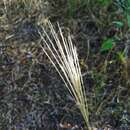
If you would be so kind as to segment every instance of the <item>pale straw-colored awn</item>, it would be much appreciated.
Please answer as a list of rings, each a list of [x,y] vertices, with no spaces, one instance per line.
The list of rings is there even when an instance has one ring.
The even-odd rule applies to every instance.
[[[41,47],[57,71],[65,84],[70,93],[73,97],[75,100],[75,102],[78,107],[79,108],[84,119],[88,130],[90,130],[89,118],[89,114],[88,107],[87,98],[85,92],[85,88],[83,82],[78,56],[76,47],[73,45],[72,40],[70,35],[69,33],[66,39],[65,36],[64,36],[61,28],[58,23],[59,35],[56,32],[53,26],[50,21],[48,23],[51,35],[50,37],[43,26],[43,33],[39,32],[41,37],[42,42],[44,43]]]

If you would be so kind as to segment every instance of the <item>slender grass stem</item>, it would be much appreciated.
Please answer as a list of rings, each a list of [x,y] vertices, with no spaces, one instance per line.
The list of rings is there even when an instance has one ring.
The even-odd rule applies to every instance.
[[[50,36],[45,30],[43,26],[43,33],[39,32],[39,33],[41,37],[41,41],[43,42],[43,46],[41,43],[41,47],[47,56],[58,73],[62,79],[70,93],[74,98],[76,104],[80,110],[83,117],[87,126],[88,130],[91,130],[89,120],[89,113],[87,99],[84,85],[83,81],[78,57],[77,50],[72,41],[70,34],[69,34],[67,38],[64,36],[61,28],[58,23],[59,35],[56,32],[53,26],[49,20],[48,24],[50,31]]]

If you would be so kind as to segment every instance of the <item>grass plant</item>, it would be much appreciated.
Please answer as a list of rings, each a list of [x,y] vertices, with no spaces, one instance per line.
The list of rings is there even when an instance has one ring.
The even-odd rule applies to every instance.
[[[70,34],[69,34],[67,38],[64,36],[61,28],[58,23],[59,34],[56,32],[51,22],[48,22],[49,28],[51,33],[51,37],[45,30],[43,26],[43,33],[40,33],[42,41],[44,45],[45,46],[41,45],[41,46],[43,50],[53,65],[65,84],[71,95],[74,97],[75,101],[75,102],[80,110],[83,117],[87,126],[88,130],[90,130],[89,115],[89,113],[87,99],[85,91],[85,89],[83,81],[80,67],[79,62],[76,46],[72,43],[72,40]]]
[[[42,7],[44,0],[43,1],[41,0],[3,0],[3,2],[6,13],[8,12],[8,7],[11,7],[12,5],[16,5],[17,8],[22,5],[24,8],[24,9],[32,11],[30,10],[33,9],[38,9],[42,8]]]

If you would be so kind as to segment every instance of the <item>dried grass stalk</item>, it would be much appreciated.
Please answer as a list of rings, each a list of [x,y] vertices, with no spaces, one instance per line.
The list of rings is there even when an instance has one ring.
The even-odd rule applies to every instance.
[[[83,81],[80,67],[79,62],[77,51],[76,47],[73,45],[72,40],[70,35],[70,33],[66,39],[64,36],[61,28],[58,23],[59,35],[56,32],[51,22],[48,22],[49,27],[51,35],[50,37],[43,27],[43,33],[39,32],[43,43],[44,43],[44,47],[42,44],[41,47],[59,74],[66,86],[70,93],[74,98],[76,103],[80,110],[84,119],[88,129],[90,130],[89,118],[89,114],[88,107],[87,98],[85,93],[85,89]]]

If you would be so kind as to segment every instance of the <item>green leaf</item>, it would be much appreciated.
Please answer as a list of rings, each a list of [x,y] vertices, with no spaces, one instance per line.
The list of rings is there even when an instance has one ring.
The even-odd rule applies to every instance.
[[[127,20],[128,26],[130,29],[130,15],[128,13],[127,15]]]
[[[116,27],[120,28],[124,26],[124,23],[121,21],[114,21],[113,24],[115,24]]]
[[[128,0],[128,9],[130,5],[130,0]]]
[[[104,40],[102,44],[100,52],[101,51],[102,52],[107,51],[111,49],[112,49],[112,48],[114,44],[114,40],[110,38],[111,39]]]

